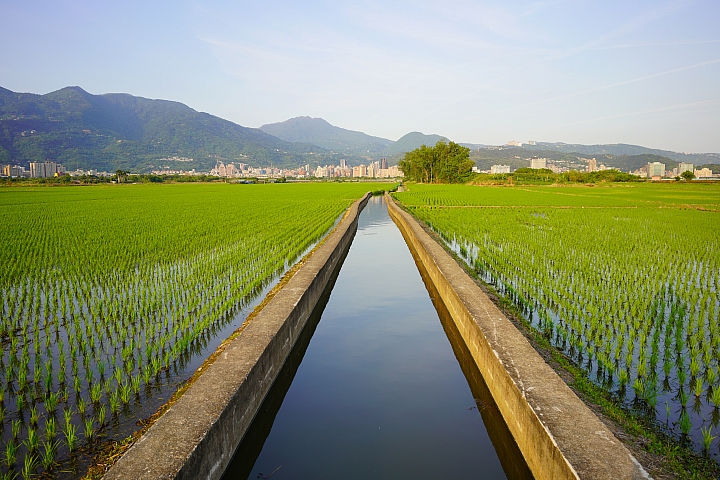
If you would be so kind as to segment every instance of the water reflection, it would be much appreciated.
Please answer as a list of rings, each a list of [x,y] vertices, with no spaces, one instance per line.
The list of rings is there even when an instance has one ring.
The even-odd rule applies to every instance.
[[[497,429],[498,416],[477,372],[473,372],[463,350],[445,320],[438,321],[438,314],[400,232],[390,220],[383,198],[372,198],[360,218],[358,233],[321,315],[322,322],[312,321],[303,336],[310,344],[298,344],[236,454],[224,478],[266,478],[272,475],[273,480],[315,478],[528,478],[521,457],[514,453],[498,455],[494,447],[512,450],[512,438]],[[494,430],[489,436],[484,421]]]

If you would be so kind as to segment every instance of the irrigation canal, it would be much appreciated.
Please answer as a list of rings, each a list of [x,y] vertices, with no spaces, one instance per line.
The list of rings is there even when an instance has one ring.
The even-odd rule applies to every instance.
[[[374,196],[360,215],[357,234],[341,269],[316,308],[225,473],[224,479],[268,478],[281,479],[452,478],[532,478],[462,341],[441,302],[437,302],[431,285],[427,287],[400,232],[389,217],[384,199]]]

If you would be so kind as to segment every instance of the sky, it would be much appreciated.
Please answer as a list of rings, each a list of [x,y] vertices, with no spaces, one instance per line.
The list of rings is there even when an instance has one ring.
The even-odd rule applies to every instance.
[[[0,5],[0,86],[17,92],[46,93],[75,84],[94,94],[121,92],[143,97],[173,100],[246,126],[256,127],[298,116],[322,117],[334,125],[394,140],[411,131],[440,134],[454,141],[495,145],[528,140],[589,144],[626,143],[683,152],[720,152],[720,1],[569,0],[519,1],[265,1],[108,1],[1,0]]]

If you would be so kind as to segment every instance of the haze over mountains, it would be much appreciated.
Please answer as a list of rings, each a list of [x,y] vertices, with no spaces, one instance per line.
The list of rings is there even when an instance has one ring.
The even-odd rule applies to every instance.
[[[426,135],[419,132],[412,132],[405,135],[396,141],[368,135],[361,132],[349,130],[332,125],[322,118],[313,118],[304,116],[290,119],[286,121],[261,126],[260,130],[290,142],[307,142],[329,150],[366,156],[384,156],[389,157],[415,149],[422,145],[434,145],[439,141],[446,138],[439,135]]]
[[[387,156],[390,164],[396,164],[403,154],[424,144],[431,145],[447,137],[411,132],[396,141],[334,126],[321,118],[299,117],[257,128],[248,128],[206,113],[199,112],[179,102],[147,99],[126,94],[93,95],[78,87],[69,87],[44,95],[17,93],[0,87],[0,164],[19,164],[27,167],[29,162],[49,160],[64,164],[69,171],[79,168],[111,171],[122,169],[143,173],[161,167],[170,169],[208,171],[218,160],[247,163],[254,166],[298,167],[302,165],[337,164],[344,158],[351,166]],[[720,164],[720,154],[685,154],[630,145],[580,145],[538,142],[536,146],[489,148],[475,144],[464,144],[472,148],[472,157],[481,169],[490,167],[486,163],[504,162],[521,166],[529,155],[569,158],[579,155],[600,156],[599,161],[624,169],[650,161],[665,161],[671,167],[680,160],[699,164]]]

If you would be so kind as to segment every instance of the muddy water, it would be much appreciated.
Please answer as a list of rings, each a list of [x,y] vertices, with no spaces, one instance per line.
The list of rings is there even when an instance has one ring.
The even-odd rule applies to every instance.
[[[226,479],[266,478],[281,479],[452,478],[532,478],[480,377],[441,302],[437,301],[431,285],[427,287],[399,231],[389,217],[383,199],[375,196],[360,215],[358,232],[332,289],[319,304],[225,474]]]

